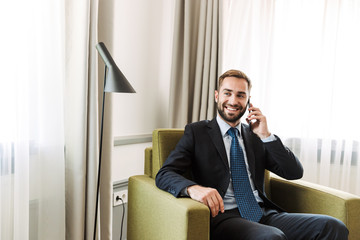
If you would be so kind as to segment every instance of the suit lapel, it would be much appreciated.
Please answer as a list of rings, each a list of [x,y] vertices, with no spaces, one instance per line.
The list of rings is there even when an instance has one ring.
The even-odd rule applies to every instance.
[[[208,127],[208,131],[210,138],[214,144],[221,157],[222,161],[225,165],[228,170],[229,170],[229,166],[226,152],[225,147],[223,140],[220,129],[217,123],[216,118],[213,119],[213,120],[209,122]]]
[[[243,124],[241,124],[241,131],[245,147],[247,158],[248,163],[252,178],[255,184],[255,159],[254,150],[252,144],[252,138],[251,134],[250,129]]]

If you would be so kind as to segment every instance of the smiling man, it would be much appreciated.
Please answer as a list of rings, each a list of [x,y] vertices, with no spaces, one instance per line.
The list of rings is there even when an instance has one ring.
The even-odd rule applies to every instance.
[[[227,240],[238,239],[287,239],[306,240],[317,239],[338,240],[347,239],[348,231],[342,222],[329,216],[308,214],[296,214],[286,213],[267,198],[264,191],[264,171],[268,170],[282,177],[290,180],[301,178],[303,174],[303,168],[296,156],[287,148],[283,145],[280,139],[269,131],[266,118],[259,109],[249,104],[251,85],[251,81],[243,72],[236,70],[229,70],[220,76],[218,89],[214,92],[218,113],[215,119],[188,124],[185,128],[183,136],[156,176],[156,183],[159,188],[169,192],[176,197],[187,196],[208,206],[211,212],[210,221],[211,239]],[[249,111],[246,117],[247,122],[252,124],[241,124],[240,120],[246,112],[247,106]],[[191,179],[184,178],[183,173],[190,171],[192,175]]]

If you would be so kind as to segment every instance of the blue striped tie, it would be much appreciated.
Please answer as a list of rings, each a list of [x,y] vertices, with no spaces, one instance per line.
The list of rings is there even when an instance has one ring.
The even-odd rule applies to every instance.
[[[232,181],[234,192],[235,197],[238,207],[240,213],[242,217],[248,220],[255,222],[259,222],[262,216],[262,211],[259,205],[256,200],[251,187],[245,163],[243,150],[241,148],[239,144],[238,138],[236,136],[237,128],[229,128],[228,133],[232,138],[230,152],[230,166]]]

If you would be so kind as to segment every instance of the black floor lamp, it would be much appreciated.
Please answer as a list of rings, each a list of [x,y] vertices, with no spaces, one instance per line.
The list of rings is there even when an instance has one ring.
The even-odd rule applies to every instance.
[[[98,204],[99,196],[100,178],[101,168],[102,150],[103,128],[104,113],[105,101],[105,96],[106,96],[105,92],[114,92],[131,93],[135,93],[135,91],[126,78],[122,73],[111,56],[106,47],[104,43],[101,42],[96,45],[96,48],[98,51],[105,64],[105,66],[103,96],[102,111],[101,120],[100,141],[99,152],[98,171],[97,182],[96,205],[95,209],[94,232],[94,240],[96,239],[97,222]]]

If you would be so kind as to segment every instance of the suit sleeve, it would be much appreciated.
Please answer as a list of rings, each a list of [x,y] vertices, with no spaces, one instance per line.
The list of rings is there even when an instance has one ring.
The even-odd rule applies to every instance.
[[[156,183],[157,187],[161,189],[170,193],[176,197],[180,196],[182,190],[187,187],[196,184],[196,183],[184,177],[185,173],[191,170],[192,161],[194,154],[194,139],[193,132],[191,126],[187,125],[185,128],[184,134],[176,146],[176,147],[170,154],[162,167],[159,171],[156,176]]]
[[[267,159],[266,164],[266,168],[279,176],[289,180],[293,180],[301,178],[303,175],[303,168],[300,162],[296,156],[292,152],[292,151],[282,144],[281,140],[276,136],[277,140],[272,142],[264,143],[266,154]]]

